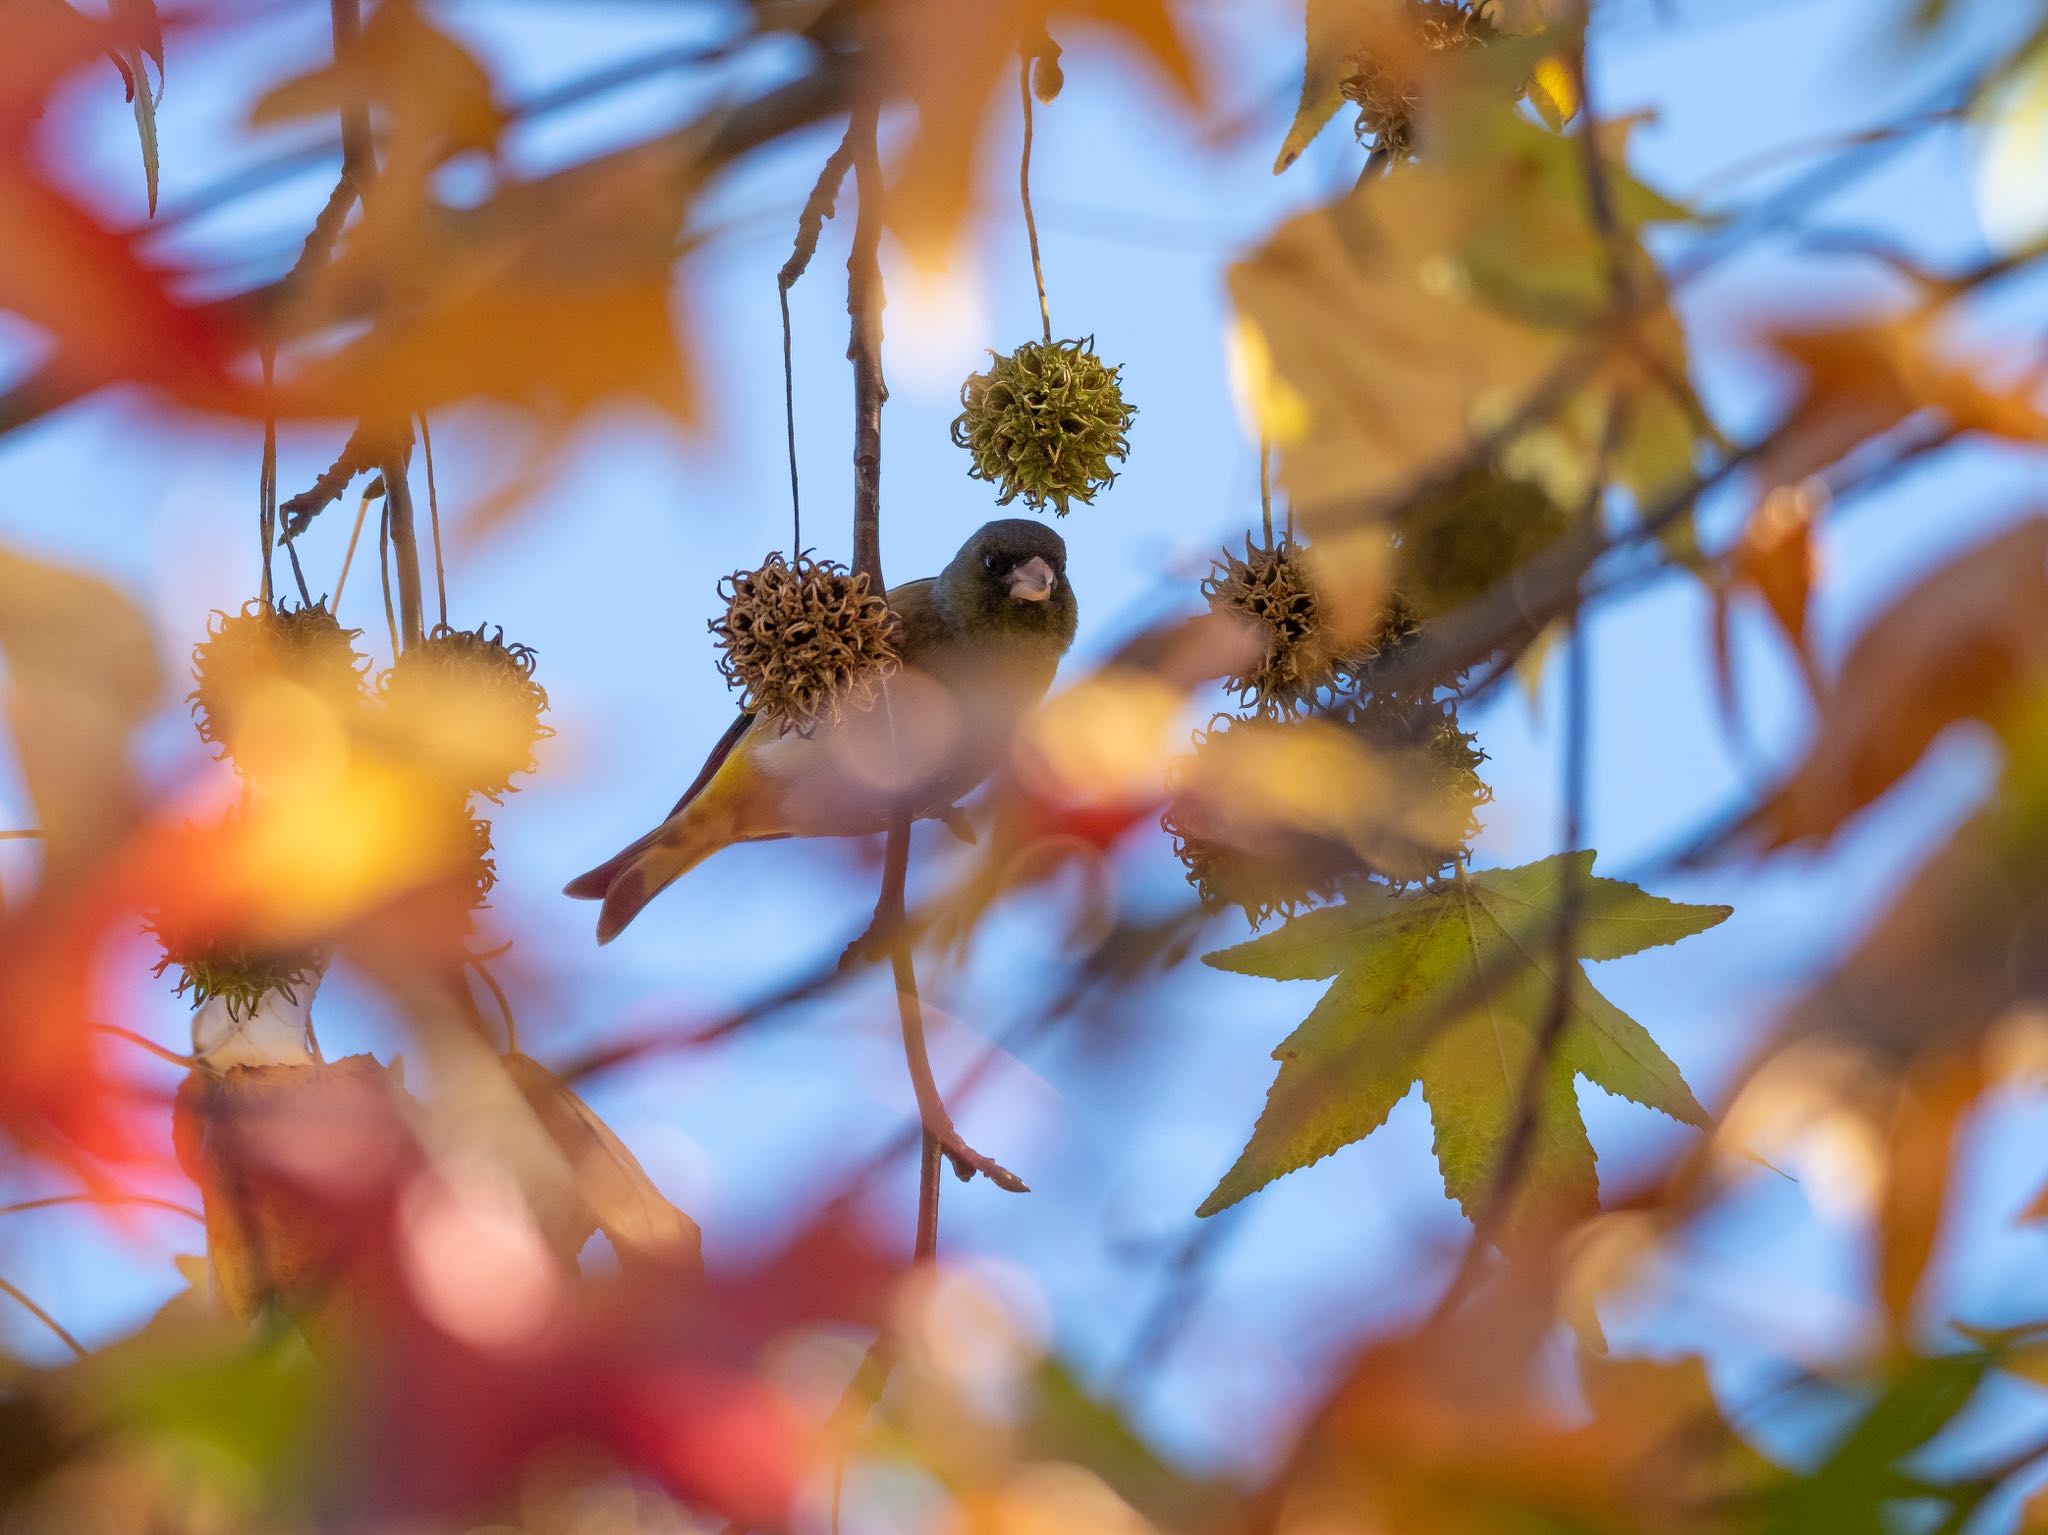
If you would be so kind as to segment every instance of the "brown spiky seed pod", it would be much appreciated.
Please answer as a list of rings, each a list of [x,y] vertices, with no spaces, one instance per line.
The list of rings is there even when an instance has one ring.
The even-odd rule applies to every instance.
[[[1574,526],[1572,513],[1541,487],[1488,465],[1470,470],[1401,515],[1397,562],[1398,582],[1420,619],[1426,621],[1478,598],[1510,576],[1519,566],[1563,537]]]
[[[554,733],[540,718],[550,707],[545,689],[533,679],[538,657],[530,646],[505,641],[503,629],[481,624],[473,631],[442,625],[404,652],[381,678],[378,691],[387,711],[458,785],[495,801],[511,789],[514,775],[535,771],[534,747]]]
[[[1248,623],[1264,649],[1253,665],[1224,679],[1226,688],[1238,697],[1240,705],[1260,717],[1286,719],[1314,708],[1326,692],[1370,666],[1384,645],[1405,635],[1394,605],[1369,637],[1344,645],[1333,638],[1306,549],[1285,534],[1275,544],[1255,543],[1247,536],[1242,557],[1226,548],[1215,560],[1201,588],[1213,611],[1235,615]]]
[[[216,610],[209,621],[206,639],[195,645],[191,659],[195,688],[187,697],[198,734],[223,757],[232,757],[243,710],[257,692],[270,683],[290,683],[307,689],[334,708],[352,707],[363,698],[362,670],[368,661],[353,646],[361,631],[343,629],[322,603],[300,608],[270,607],[254,600],[233,615]]]
[[[1124,460],[1129,450],[1127,434],[1136,411],[1122,399],[1119,367],[1106,366],[1095,353],[1093,336],[1076,340],[1027,342],[1008,355],[991,353],[991,367],[966,379],[961,392],[962,413],[952,422],[952,439],[971,454],[970,476],[999,486],[998,504],[1006,505],[1020,496],[1035,511],[1050,503],[1059,516],[1067,515],[1072,499],[1088,503],[1117,477],[1110,463]]]
[[[1402,803],[1399,811],[1374,839],[1371,873],[1397,891],[1415,883],[1432,884],[1468,859],[1471,841],[1481,831],[1478,813],[1493,797],[1477,770],[1487,755],[1476,747],[1474,735],[1460,728],[1454,699],[1382,694],[1352,705],[1341,717],[1388,770]]]
[[[174,995],[190,998],[194,1010],[217,998],[223,1000],[230,1018],[239,1022],[252,1016],[265,997],[274,992],[289,1002],[296,1002],[298,987],[317,982],[327,963],[319,944],[267,945],[230,935],[189,931],[160,912],[147,917],[146,928],[157,936],[163,952],[153,971],[159,977],[174,967],[180,972]]]
[[[1237,721],[1222,716],[1194,735],[1194,753],[1168,766],[1167,801],[1160,824],[1174,842],[1174,850],[1205,907],[1239,906],[1255,929],[1275,914],[1287,916],[1335,897],[1349,884],[1368,874],[1349,842],[1274,823],[1233,803],[1226,773],[1211,773],[1211,760],[1260,736],[1274,736],[1293,727],[1270,720]]]
[[[775,552],[757,570],[733,572],[718,584],[727,611],[708,625],[721,651],[717,664],[729,685],[741,691],[741,709],[775,723],[779,731],[809,735],[823,720],[840,721],[847,711],[870,708],[882,683],[900,667],[897,623],[884,597],[872,591],[869,575],[799,552],[792,561]]]
[[[1428,56],[1449,53],[1486,43],[1498,34],[1495,26],[1478,8],[1451,0],[1411,0],[1408,19],[1411,29],[1406,58],[1362,52],[1353,57],[1341,86],[1342,94],[1360,108],[1354,129],[1361,140],[1371,140],[1375,148],[1391,159],[1405,159],[1414,152],[1415,114],[1420,105],[1420,61]]]
[[[464,813],[465,829],[462,860],[458,866],[463,876],[460,887],[464,890],[470,909],[480,909],[488,904],[488,898],[497,883],[491,822],[485,817]]]

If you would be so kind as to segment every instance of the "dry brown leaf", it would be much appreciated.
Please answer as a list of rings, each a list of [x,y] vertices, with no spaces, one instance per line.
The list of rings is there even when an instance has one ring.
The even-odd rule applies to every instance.
[[[569,1165],[581,1198],[581,1214],[550,1235],[572,1257],[594,1232],[602,1231],[623,1260],[651,1259],[692,1269],[701,1268],[701,1234],[696,1222],[663,1195],[619,1137],[559,1077],[529,1057],[515,1052],[505,1058],[504,1069]]]
[[[1019,48],[1049,31],[1058,39],[1074,25],[1107,33],[1164,74],[1183,103],[1197,107],[1204,96],[1199,70],[1168,0],[995,0],[963,5],[954,0],[887,0],[882,17],[890,88],[916,107],[918,125],[891,177],[889,223],[918,257],[936,259],[945,253],[966,210],[974,178],[998,105],[1015,110]]]
[[[320,1065],[236,1066],[221,1074],[194,1071],[179,1092],[176,1119],[180,1158],[201,1189],[211,1265],[222,1305],[240,1321],[274,1305],[291,1314],[319,1338],[335,1338],[363,1321],[364,1285],[351,1283],[351,1272],[370,1248],[361,1202],[381,1197],[395,1164],[414,1150],[403,1120],[407,1095],[391,1070],[364,1054]]]
[[[131,810],[128,739],[153,708],[164,682],[147,622],[123,595],[100,580],[0,550],[0,651],[7,663],[7,714],[26,783],[42,831],[46,872],[68,868],[119,832]]]
[[[2048,673],[2048,518],[2034,517],[1958,557],[1900,597],[1859,637],[1819,709],[1812,747],[1792,775],[1748,820],[1767,848],[1831,836],[1852,816],[1884,794],[1913,768],[1937,738],[1961,720],[1981,720],[1999,729]]]
[[[1957,430],[2026,443],[2048,442],[2048,417],[2025,388],[2001,389],[1984,382],[1985,360],[1961,357],[1945,334],[1939,308],[1923,307],[1911,310],[1895,309],[1818,327],[1780,329],[1770,336],[1771,346],[1800,373],[1800,395],[1768,449],[1757,461],[1757,472],[1766,484],[1795,484],[1817,474],[1922,411],[1932,411]]]
[[[1737,714],[1730,636],[1731,610],[1736,597],[1748,593],[1762,602],[1786,637],[1811,688],[1818,695],[1818,679],[1806,622],[1819,567],[1815,543],[1816,524],[1825,507],[1825,488],[1811,480],[1798,486],[1777,486],[1758,503],[1729,554],[1726,579],[1713,586],[1712,639],[1716,676],[1725,714],[1733,722]]]

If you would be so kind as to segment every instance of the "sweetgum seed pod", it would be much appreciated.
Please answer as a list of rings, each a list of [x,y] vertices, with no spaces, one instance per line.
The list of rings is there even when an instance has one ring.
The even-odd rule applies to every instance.
[[[1027,342],[1008,355],[991,353],[991,367],[968,378],[961,391],[962,412],[951,425],[953,440],[971,454],[970,476],[997,485],[1001,505],[1021,497],[1035,511],[1051,505],[1059,516],[1068,514],[1073,499],[1088,503],[1117,477],[1110,464],[1124,461],[1129,451],[1127,433],[1136,411],[1122,399],[1119,367],[1105,366],[1093,350],[1093,337],[1055,342]]]
[[[777,552],[755,570],[734,572],[718,584],[727,611],[709,624],[721,652],[716,663],[729,685],[741,691],[741,708],[775,724],[779,730],[808,735],[826,718],[836,722],[848,711],[871,707],[881,684],[898,669],[897,624],[885,598],[871,590],[868,575],[799,552],[792,561]]]

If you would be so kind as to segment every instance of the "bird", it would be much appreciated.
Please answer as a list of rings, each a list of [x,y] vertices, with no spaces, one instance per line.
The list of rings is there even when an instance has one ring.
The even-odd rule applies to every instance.
[[[736,843],[796,837],[862,836],[885,830],[894,814],[941,819],[961,829],[957,800],[972,792],[1003,760],[1016,727],[1042,700],[1077,629],[1078,609],[1062,538],[1042,522],[1015,518],[990,521],[973,534],[938,575],[893,586],[886,596],[900,623],[900,667],[874,704],[799,735],[743,711],[712,749],[696,778],[660,825],[563,887],[565,896],[601,902],[596,941],[608,944],[660,893],[716,851]]]

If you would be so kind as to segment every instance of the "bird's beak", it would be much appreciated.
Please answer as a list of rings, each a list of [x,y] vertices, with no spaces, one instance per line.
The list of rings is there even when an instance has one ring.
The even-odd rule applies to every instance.
[[[1031,602],[1043,602],[1049,600],[1056,588],[1057,576],[1045,558],[1034,556],[1013,569],[1009,578],[1009,592],[1012,599]]]

